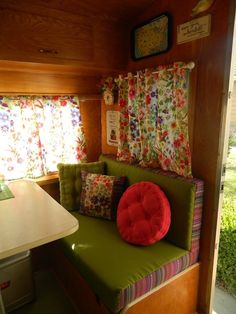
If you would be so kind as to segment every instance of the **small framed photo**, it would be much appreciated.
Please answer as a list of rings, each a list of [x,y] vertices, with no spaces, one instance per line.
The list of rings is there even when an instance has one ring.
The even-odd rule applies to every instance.
[[[132,59],[136,60],[144,58],[166,52],[170,46],[170,17],[166,12],[156,17],[137,26],[132,30],[131,37],[131,49]]]

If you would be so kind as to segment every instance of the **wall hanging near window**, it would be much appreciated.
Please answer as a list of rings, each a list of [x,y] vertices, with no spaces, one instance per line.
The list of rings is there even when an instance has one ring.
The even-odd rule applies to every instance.
[[[165,52],[169,49],[170,43],[170,16],[167,14],[162,14],[153,19],[150,20],[139,25],[132,30],[131,37],[131,54],[133,59],[136,60],[150,56],[156,55]]]
[[[117,95],[117,86],[115,83],[113,78],[111,77],[107,77],[106,79],[102,79],[100,83],[100,88],[103,95],[103,98],[106,105],[113,105],[115,100],[115,96]]]
[[[120,134],[119,138],[117,158],[131,163],[137,162],[144,166],[153,167],[160,167],[164,170],[173,171],[180,175],[187,177],[191,177],[191,158],[188,134],[188,97],[189,75],[190,70],[194,67],[194,63],[186,64],[178,62],[170,66],[160,66],[156,69],[148,69],[144,71],[139,71],[136,76],[130,73],[126,77],[120,76],[117,80],[119,95],[120,117]]]
[[[7,180],[26,177],[31,178],[35,178],[56,171],[58,162],[71,163],[76,163],[86,160],[86,151],[85,142],[80,113],[78,98],[73,96],[0,96],[0,136],[1,140],[0,161],[0,174],[3,174]]]

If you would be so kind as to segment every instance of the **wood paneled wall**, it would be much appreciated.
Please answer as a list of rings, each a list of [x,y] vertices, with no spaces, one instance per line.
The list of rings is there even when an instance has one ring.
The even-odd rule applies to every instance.
[[[196,66],[191,75],[195,75],[195,89],[191,91],[193,95],[191,105],[193,109],[191,113],[192,151],[193,175],[204,180],[205,186],[203,225],[201,239],[201,250],[200,254],[201,264],[201,279],[199,293],[199,311],[203,313],[208,313],[210,306],[209,302],[211,286],[215,284],[212,281],[212,276],[214,261],[214,257],[216,253],[215,242],[219,200],[221,173],[221,167],[223,152],[223,148],[222,141],[224,134],[225,115],[228,87],[227,82],[229,75],[229,67],[232,39],[232,31],[233,25],[229,18],[235,13],[235,1],[225,0],[216,0],[212,7],[208,11],[212,16],[211,36],[193,41],[185,44],[177,45],[176,40],[176,35],[177,25],[184,23],[192,19],[190,15],[192,9],[196,4],[195,0],[177,2],[169,0],[159,0],[146,10],[136,21],[133,26],[141,22],[158,15],[164,12],[168,12],[172,16],[173,24],[172,32],[173,42],[169,52],[153,57],[137,61],[130,59],[128,69],[130,71],[136,70],[163,64],[169,64],[175,61],[194,61]]]
[[[97,100],[85,100],[80,102],[80,107],[83,124],[85,133],[85,137],[87,148],[87,155],[88,161],[97,161],[99,156],[101,153],[101,100],[99,99]]]
[[[4,71],[0,71],[0,93],[7,93],[30,94],[78,94],[84,96],[82,97],[92,95],[98,93],[97,86],[99,80],[98,77],[84,77],[73,75],[64,75],[39,73],[34,73],[20,72],[10,71],[6,72]]]

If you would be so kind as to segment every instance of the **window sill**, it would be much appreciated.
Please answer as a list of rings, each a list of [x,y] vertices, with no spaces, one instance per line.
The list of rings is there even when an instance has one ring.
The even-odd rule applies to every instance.
[[[46,175],[48,176],[43,176],[39,178],[35,179],[33,179],[31,180],[35,182],[40,186],[48,185],[51,184],[56,183],[60,180],[58,179],[59,177],[57,172],[56,174]]]

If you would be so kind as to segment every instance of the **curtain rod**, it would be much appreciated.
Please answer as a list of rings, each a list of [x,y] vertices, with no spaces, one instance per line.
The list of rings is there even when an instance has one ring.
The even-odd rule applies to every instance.
[[[194,62],[190,62],[181,67],[182,68],[186,68],[191,70],[195,67],[195,63]],[[154,74],[159,72],[162,70],[156,70],[158,71],[153,71],[152,74]],[[169,68],[168,67],[167,71],[170,71],[174,69],[173,67]],[[137,75],[134,75],[134,77],[137,77]],[[126,79],[128,79],[128,77],[123,78]],[[119,78],[121,75],[120,73]]]

